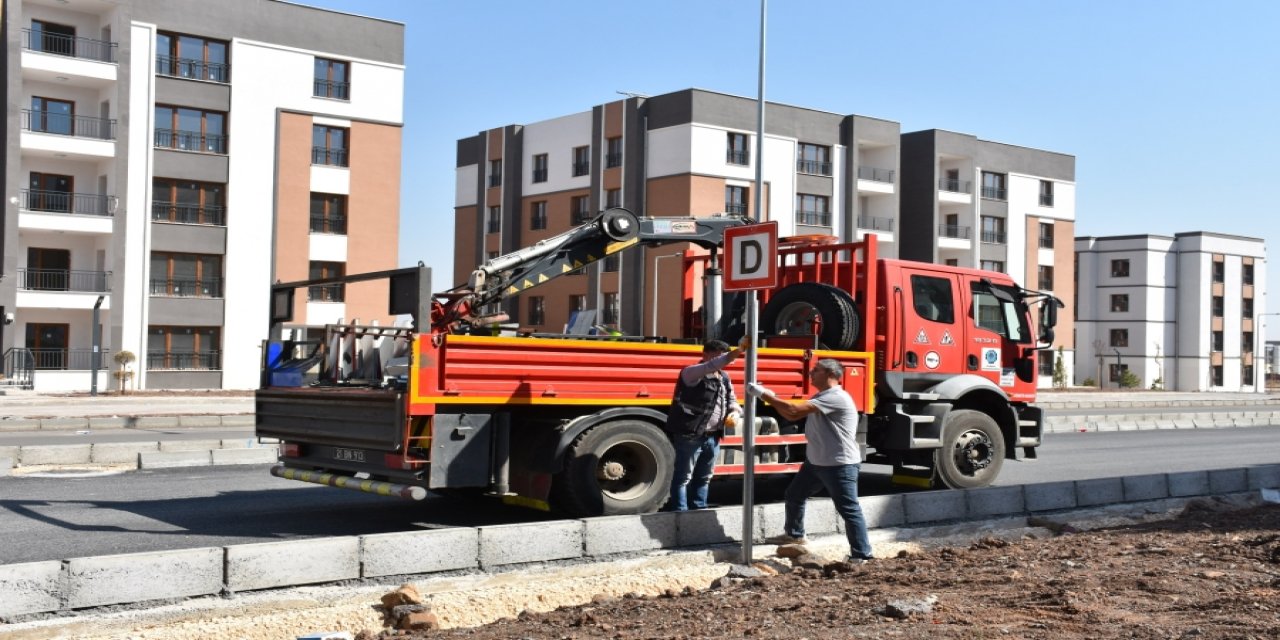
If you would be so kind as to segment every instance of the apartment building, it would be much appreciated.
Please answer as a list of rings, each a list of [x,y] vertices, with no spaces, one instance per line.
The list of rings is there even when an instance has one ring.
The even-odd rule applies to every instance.
[[[611,206],[619,205],[646,216],[707,216],[724,212],[749,214],[760,220],[777,222],[782,236],[821,234],[854,241],[875,233],[883,256],[998,268],[1031,287],[1042,274],[1054,291],[1071,291],[1071,264],[1054,251],[1068,252],[1074,218],[1074,159],[1070,156],[981,141],[971,136],[934,131],[903,135],[899,122],[775,103],[766,105],[762,211],[755,211],[757,105],[756,100],[693,88],[652,97],[632,97],[542,122],[493,128],[458,141],[456,168],[455,271],[460,281],[480,262],[555,235]],[[508,304],[507,313],[527,329],[559,333],[573,310],[595,310],[604,323],[631,335],[678,335],[680,323],[681,287],[679,255],[686,247],[672,245],[629,252],[553,281]],[[975,240],[934,250],[944,238],[938,229],[945,225],[977,227],[984,212],[998,210],[1001,220],[1017,219],[992,238],[992,249]],[[952,188],[943,178],[962,179],[970,185],[997,171],[1004,181],[990,200]],[[1041,219],[1051,227],[1047,246],[1040,241]],[[1042,204],[1042,182],[1050,182],[1048,206]],[[936,137],[947,144],[925,144]]]
[[[274,0],[18,0],[4,3],[6,126],[0,307],[6,379],[42,390],[88,390],[97,350],[100,355],[99,389],[114,388],[115,353],[135,353],[130,388],[255,388],[268,319],[269,285],[308,277],[392,268],[397,265],[401,129],[403,122],[403,25]],[[389,321],[385,293],[352,287],[315,287],[296,300],[292,327],[300,331],[335,320]]]
[[[1264,344],[1258,323],[1265,307],[1265,245],[1261,239],[1197,231],[1168,236],[1140,235],[1076,238],[1077,297],[1077,343],[1081,352],[1074,378],[1077,385],[1089,377],[1107,387],[1117,387],[1126,372],[1132,373],[1140,387],[1185,391],[1262,391],[1266,372],[1260,357]]]

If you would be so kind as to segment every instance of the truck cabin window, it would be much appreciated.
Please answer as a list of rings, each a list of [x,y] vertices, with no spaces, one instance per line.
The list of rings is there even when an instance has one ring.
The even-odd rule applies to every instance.
[[[993,294],[981,290],[984,285],[975,282],[973,297],[973,309],[975,324],[979,327],[996,333],[1016,343],[1027,343],[1031,341],[1030,334],[1022,305],[997,299]]]
[[[950,279],[917,275],[911,275],[911,280],[913,307],[916,313],[923,319],[947,324],[951,324],[954,320],[954,306]]]

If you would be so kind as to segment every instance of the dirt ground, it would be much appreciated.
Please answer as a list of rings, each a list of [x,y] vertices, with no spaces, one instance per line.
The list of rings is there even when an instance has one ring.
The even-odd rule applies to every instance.
[[[1280,505],[1268,504],[1237,511],[1223,511],[1211,500],[1191,502],[1179,518],[1082,532],[1060,527],[1056,535],[1024,536],[1018,541],[985,536],[966,546],[926,549],[855,566],[832,562],[789,570],[784,562],[759,562],[757,568],[781,567],[779,575],[720,579],[704,590],[688,588],[656,596],[599,597],[591,605],[562,608],[544,613],[525,613],[484,626],[462,629],[361,632],[358,638],[777,638],[1137,638],[1280,638]]]

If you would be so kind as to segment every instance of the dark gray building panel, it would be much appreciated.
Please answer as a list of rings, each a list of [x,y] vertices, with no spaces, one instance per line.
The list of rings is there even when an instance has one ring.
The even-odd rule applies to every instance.
[[[206,254],[226,254],[226,228],[217,226],[174,224],[153,222],[151,226],[152,230],[152,249],[156,251],[164,251]]]
[[[479,165],[484,146],[484,138],[480,135],[458,140],[456,150],[456,160],[455,167],[462,167],[472,165]]]
[[[223,183],[228,182],[228,156],[184,151],[175,151],[156,148],[154,162],[156,177]],[[234,143],[228,139],[229,145]]]
[[[936,235],[935,214],[937,207],[937,189],[938,177],[936,173],[939,140],[934,131],[922,131],[901,135],[899,185],[901,192],[899,200],[900,220],[900,257],[904,259],[933,262],[935,258]]]
[[[222,0],[218,2],[191,3],[168,0],[132,0],[131,19],[157,24],[160,30],[230,41],[234,38],[267,42],[334,55],[378,61],[399,65],[404,63],[404,24],[347,14],[318,8],[272,0]],[[233,52],[230,62],[233,82],[236,63]]]
[[[901,137],[901,125],[897,122],[862,116],[854,115],[848,117],[848,122],[852,125],[854,140],[878,143],[889,145],[898,145]]]
[[[203,81],[156,76],[155,99],[157,104],[177,106],[224,112],[230,111],[230,85]],[[162,123],[158,123],[158,128],[168,128]]]
[[[975,157],[978,166],[987,170],[1006,173],[1011,172],[1070,182],[1075,181],[1075,157],[1070,155],[999,143],[984,141],[977,141]]]

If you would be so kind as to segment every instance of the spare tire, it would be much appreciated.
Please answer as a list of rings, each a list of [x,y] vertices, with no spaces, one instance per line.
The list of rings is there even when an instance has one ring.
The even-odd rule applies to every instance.
[[[797,283],[784,288],[772,296],[762,312],[761,329],[768,335],[811,335],[811,327],[814,320],[818,320],[820,325],[818,340],[821,347],[836,350],[853,349],[859,336],[861,322],[852,298],[843,289],[820,283]]]

